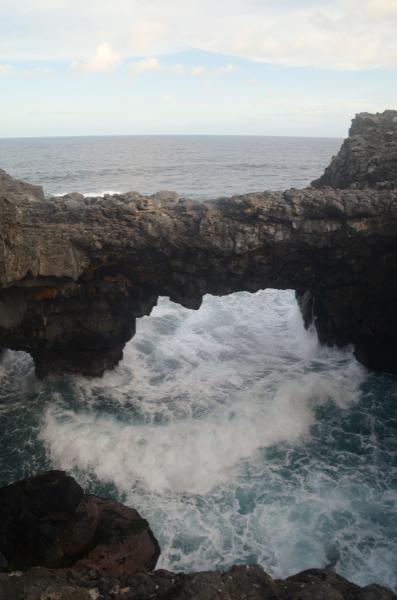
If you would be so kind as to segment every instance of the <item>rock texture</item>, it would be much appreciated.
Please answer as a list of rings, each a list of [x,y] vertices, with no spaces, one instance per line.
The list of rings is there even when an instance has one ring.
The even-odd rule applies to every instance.
[[[393,110],[379,115],[358,115],[353,123],[350,137],[333,163],[337,164],[316,185],[327,182],[332,173],[340,174],[347,186],[353,180],[357,183],[347,188],[313,187],[276,192],[255,193],[199,203],[165,191],[146,198],[134,192],[101,198],[86,198],[76,193],[57,198],[44,199],[40,189],[14,181],[2,171],[0,178],[0,347],[28,351],[34,358],[37,374],[42,377],[51,372],[77,372],[98,376],[121,360],[123,345],[135,334],[135,319],[150,313],[159,296],[167,296],[189,308],[198,308],[205,293],[220,295],[242,290],[255,291],[268,287],[296,289],[307,326],[313,321],[323,343],[354,344],[357,358],[371,368],[397,372],[397,191],[395,184],[397,129]],[[365,185],[369,156],[377,166],[371,173],[371,187]],[[360,139],[360,152],[353,152],[356,138]]]
[[[396,345],[392,339],[396,330],[396,322],[390,316],[395,313],[396,303],[391,297],[385,302],[386,298],[378,300],[364,284],[362,291],[362,300],[368,307],[368,312],[359,316],[362,321],[361,335],[352,337],[346,334],[345,320],[354,319],[353,313],[359,293],[353,286],[349,289],[318,290],[313,288],[304,292],[298,292],[297,297],[306,326],[314,323],[321,343],[342,346],[352,342],[355,347],[355,356],[360,362],[374,370],[396,372]],[[349,131],[349,136],[344,142],[339,152],[321,177],[311,183],[316,187],[330,186],[334,188],[373,189],[384,189],[397,190],[397,110],[388,110],[378,114],[361,113],[356,116]],[[389,337],[384,335],[378,330],[377,312],[385,310],[385,323],[389,323],[391,329]],[[383,256],[380,250],[379,254],[380,268]],[[384,280],[390,275],[383,273]],[[383,288],[380,283],[379,292]]]
[[[378,114],[362,113],[356,116],[349,131],[349,136],[344,142],[338,154],[332,161],[320,178],[311,183],[315,186],[331,186],[337,188],[344,188],[354,185],[375,187],[379,189],[392,188],[397,187],[397,110],[389,110]]]
[[[223,573],[211,571],[188,574],[174,573],[160,570],[149,573],[138,573],[118,578],[96,574],[88,571],[78,572],[71,570],[60,571],[36,568],[23,573],[0,574],[0,600],[245,600],[397,600],[397,595],[387,588],[374,584],[361,588],[329,570],[313,569],[303,572],[283,580],[274,580],[258,566],[236,566]]]
[[[102,575],[121,576],[140,571],[150,570],[155,567],[160,551],[158,544],[146,521],[134,510],[126,507],[117,502],[85,494],[75,480],[61,471],[50,471],[31,478],[22,480],[0,489],[0,570],[6,571],[23,570],[36,566],[52,568],[71,567],[76,571],[87,569]]]

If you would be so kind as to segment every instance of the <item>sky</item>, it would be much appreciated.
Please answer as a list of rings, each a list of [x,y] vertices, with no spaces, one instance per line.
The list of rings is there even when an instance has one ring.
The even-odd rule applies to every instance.
[[[397,0],[0,0],[0,137],[62,136],[67,135],[180,134],[286,135],[344,137],[355,113],[364,111],[375,112],[397,107]]]

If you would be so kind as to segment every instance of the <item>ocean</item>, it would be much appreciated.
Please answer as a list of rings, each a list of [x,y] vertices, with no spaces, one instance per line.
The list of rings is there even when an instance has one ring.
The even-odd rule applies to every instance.
[[[69,470],[89,492],[115,497],[136,508],[148,520],[163,550],[158,567],[184,571],[226,568],[233,564],[260,563],[272,576],[285,577],[303,569],[336,563],[336,571],[361,585],[377,582],[397,589],[397,376],[370,373],[354,360],[351,349],[340,350],[320,347],[315,332],[304,330],[292,290],[282,291],[269,289],[253,294],[243,292],[220,298],[206,296],[199,311],[189,310],[162,298],[150,316],[138,320],[136,337],[127,344],[122,363],[113,371],[96,380],[76,376],[52,377],[40,383],[35,377],[31,358],[23,353],[6,351],[0,364],[0,416],[1,426],[0,481],[2,485],[41,469],[58,468]],[[90,194],[134,190],[149,194],[164,188],[200,200],[245,192],[305,186],[320,174],[341,145],[340,139],[216,136],[129,136],[0,140],[0,166],[14,176],[43,186],[49,196],[74,191]]]

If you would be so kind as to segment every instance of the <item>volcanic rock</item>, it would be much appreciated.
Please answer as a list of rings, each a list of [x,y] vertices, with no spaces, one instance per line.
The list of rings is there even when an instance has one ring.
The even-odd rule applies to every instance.
[[[100,375],[120,361],[125,343],[134,335],[136,318],[149,314],[160,296],[166,296],[188,308],[199,308],[204,294],[223,295],[238,291],[254,292],[267,287],[296,290],[306,324],[314,323],[322,343],[354,346],[357,359],[370,368],[397,373],[397,217],[396,156],[394,152],[397,142],[396,111],[387,111],[380,115],[360,114],[353,122],[350,137],[320,182],[344,187],[311,187],[280,192],[259,192],[199,203],[166,191],[146,197],[134,192],[112,196],[87,198],[79,194],[43,199],[29,191],[3,174],[0,180],[0,347],[29,352],[34,360],[38,376],[43,377],[50,373],[77,372],[89,375]],[[367,178],[369,160],[376,166]],[[360,152],[354,150],[358,137]]]
[[[4,170],[0,169],[0,190],[3,195],[11,194],[13,197],[20,196],[28,197],[32,201],[39,201],[44,200],[44,193],[42,187],[14,179],[8,174]]]
[[[312,182],[312,186],[331,186],[337,188],[344,188],[352,185],[377,187],[378,188],[395,188],[397,184],[397,110],[388,110],[381,113],[372,114],[368,113],[359,113],[353,121],[349,132],[349,136],[344,142],[337,156],[332,161],[320,178]]]
[[[160,552],[158,544],[146,521],[133,509],[126,507],[115,501],[84,494],[82,489],[73,478],[60,471],[51,471],[13,483],[0,489],[0,548],[3,564],[2,571],[25,570],[36,565],[53,568],[70,567],[77,569],[88,568],[99,573],[121,575],[154,568]]]
[[[210,571],[186,574],[163,571],[137,573],[116,578],[107,575],[67,570],[60,571],[37,568],[18,574],[0,574],[0,600],[144,600],[389,600],[397,600],[397,595],[387,588],[375,584],[361,588],[329,570],[314,569],[300,573],[284,580],[273,579],[259,566],[244,565],[233,567],[225,572]]]

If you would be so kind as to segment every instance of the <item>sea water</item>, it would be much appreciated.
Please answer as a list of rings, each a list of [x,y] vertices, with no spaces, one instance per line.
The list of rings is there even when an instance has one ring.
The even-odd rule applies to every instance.
[[[115,497],[138,509],[149,522],[163,549],[158,567],[176,570],[224,569],[233,564],[258,563],[274,576],[286,576],[303,569],[335,563],[336,571],[362,585],[377,582],[397,588],[397,376],[370,373],[356,362],[349,348],[343,351],[319,346],[315,333],[303,328],[293,291],[264,290],[255,294],[239,293],[220,298],[206,296],[199,311],[188,310],[162,298],[150,316],[139,320],[135,338],[127,344],[121,365],[98,380],[67,376],[38,381],[28,354],[6,351],[0,364],[1,484],[45,468],[66,468],[91,492]],[[339,139],[240,137],[138,137],[0,140],[0,165],[13,175],[44,186],[46,193],[125,191],[133,189],[145,193],[171,188],[198,200],[237,193],[305,185],[318,176],[341,144]]]

